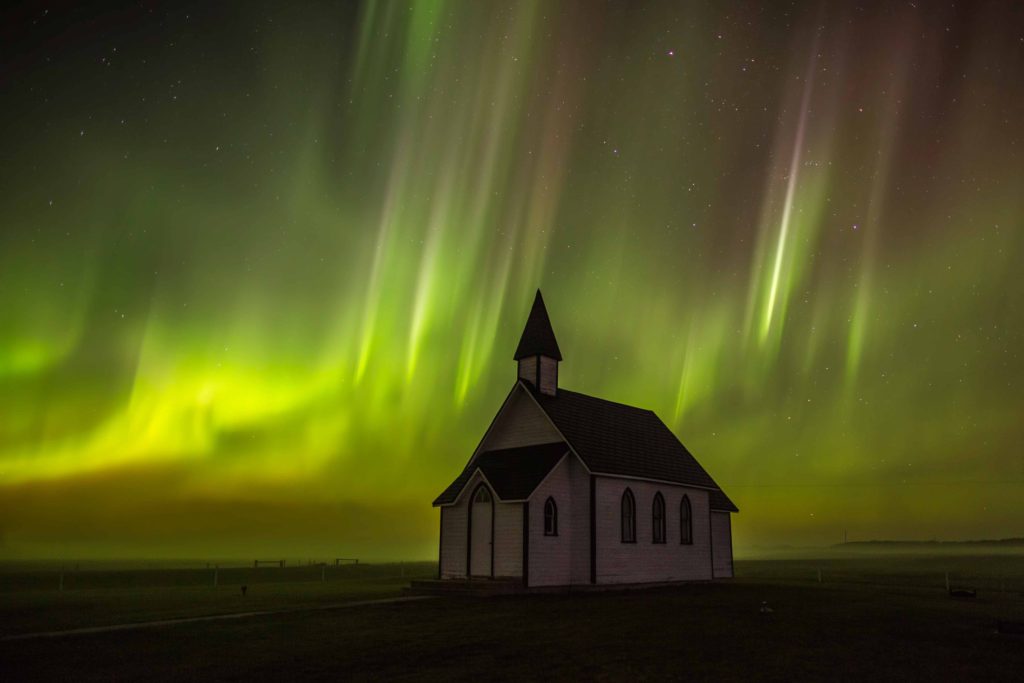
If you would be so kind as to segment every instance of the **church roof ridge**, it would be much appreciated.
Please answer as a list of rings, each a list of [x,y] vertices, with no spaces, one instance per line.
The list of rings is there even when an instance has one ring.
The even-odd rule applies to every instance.
[[[711,490],[714,509],[738,512],[737,508],[696,459],[654,411],[616,402],[582,393],[560,389],[557,396],[550,396],[539,391],[527,382],[519,381],[520,385],[530,393],[573,449],[592,472],[608,475],[667,481]]]

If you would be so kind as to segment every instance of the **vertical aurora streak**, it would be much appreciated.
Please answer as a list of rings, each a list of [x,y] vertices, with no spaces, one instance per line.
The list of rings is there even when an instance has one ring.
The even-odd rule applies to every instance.
[[[467,458],[516,375],[511,355],[535,288],[542,287],[565,358],[560,380],[570,388],[657,410],[739,504],[737,547],[875,537],[1019,536],[1023,482],[1024,281],[1016,274],[1024,247],[1024,10],[995,3],[956,3],[940,8],[832,3],[798,9],[756,4],[385,2],[349,5],[124,7],[100,13],[77,7],[16,9],[5,25],[22,27],[3,41],[5,98],[0,247],[0,555],[251,553],[260,550],[387,557],[433,557],[436,520],[428,502]]]
[[[804,90],[800,102],[799,117],[788,174],[777,245],[774,258],[767,302],[760,330],[760,340],[763,344],[768,334],[774,317],[780,277],[789,231],[799,172],[799,164],[803,151],[810,99],[813,88],[813,60],[805,80]]]

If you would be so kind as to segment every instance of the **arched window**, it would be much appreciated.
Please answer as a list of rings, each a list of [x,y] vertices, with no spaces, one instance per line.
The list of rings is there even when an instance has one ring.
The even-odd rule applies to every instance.
[[[680,522],[681,544],[692,544],[692,513],[690,501],[688,496],[684,495],[681,501],[680,508]]]
[[[652,543],[665,543],[666,535],[665,502],[661,492],[656,492],[652,505]]]
[[[544,511],[544,536],[558,536],[558,517],[557,506],[553,498],[549,497],[545,502]]]
[[[631,491],[628,487],[622,495],[621,504],[621,539],[623,543],[636,543],[636,512],[635,499]]]
[[[491,496],[489,491],[487,487],[483,485],[478,487],[475,493],[474,502],[483,503],[491,502]]]

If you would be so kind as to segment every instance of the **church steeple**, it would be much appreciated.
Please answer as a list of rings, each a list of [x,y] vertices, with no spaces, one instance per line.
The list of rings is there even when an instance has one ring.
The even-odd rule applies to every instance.
[[[538,289],[529,315],[514,356],[514,360],[518,361],[518,377],[532,384],[542,393],[554,396],[557,392],[558,363],[562,358],[541,293]]]

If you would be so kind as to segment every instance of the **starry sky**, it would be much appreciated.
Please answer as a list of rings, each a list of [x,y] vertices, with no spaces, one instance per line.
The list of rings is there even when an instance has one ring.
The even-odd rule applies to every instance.
[[[429,503],[461,469],[516,377],[512,355],[536,288],[543,291],[563,355],[562,386],[655,410],[741,507],[733,525],[737,552],[875,538],[956,539],[1022,536],[1024,484],[1024,6],[1009,2],[495,2],[378,0],[360,3],[14,3],[0,29],[0,557],[355,556],[370,558],[436,558],[437,514]]]

